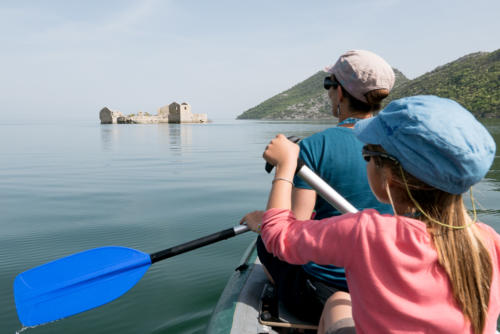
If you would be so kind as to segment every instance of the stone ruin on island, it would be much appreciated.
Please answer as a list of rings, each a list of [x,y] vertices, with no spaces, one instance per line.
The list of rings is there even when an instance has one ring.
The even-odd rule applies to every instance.
[[[157,115],[151,115],[147,113],[139,112],[135,115],[133,114],[127,116],[120,112],[112,110],[106,107],[102,108],[99,113],[101,124],[145,124],[168,123],[207,123],[208,121],[207,114],[195,114],[191,113],[191,106],[187,103],[178,104],[177,102],[174,102],[159,108]]]

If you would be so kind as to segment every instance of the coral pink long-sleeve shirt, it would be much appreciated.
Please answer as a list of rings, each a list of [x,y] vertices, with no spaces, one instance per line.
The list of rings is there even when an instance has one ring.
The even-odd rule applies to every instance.
[[[448,277],[443,269],[438,263],[437,255],[425,226],[421,221],[402,216],[382,215],[371,208],[355,214],[348,214],[317,221],[298,221],[290,210],[272,209],[265,212],[262,227],[262,237],[268,251],[285,261],[294,264],[304,264],[310,261],[344,267],[352,300],[353,314],[357,333],[472,333],[470,324],[458,307],[453,297]],[[485,244],[491,255],[493,266],[493,278],[491,288],[487,322],[484,333],[495,333],[500,309],[500,283],[499,278],[500,256],[500,237],[489,225],[477,224],[484,237]]]

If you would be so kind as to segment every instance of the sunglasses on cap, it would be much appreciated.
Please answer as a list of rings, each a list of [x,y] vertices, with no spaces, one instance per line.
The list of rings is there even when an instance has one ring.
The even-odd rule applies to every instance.
[[[366,162],[369,162],[372,156],[378,156],[382,158],[388,159],[398,164],[399,164],[399,161],[394,157],[386,153],[368,150],[365,145],[365,147],[362,148],[362,153],[363,157]]]
[[[335,90],[340,85],[338,81],[336,79],[332,79],[332,78],[328,76],[324,78],[324,87],[327,91],[328,90],[333,87]]]

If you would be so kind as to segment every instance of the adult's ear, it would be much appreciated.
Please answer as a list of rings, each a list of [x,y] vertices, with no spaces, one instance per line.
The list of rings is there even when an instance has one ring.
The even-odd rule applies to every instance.
[[[342,89],[340,85],[338,85],[337,88],[337,94],[339,103],[343,101],[343,93]]]

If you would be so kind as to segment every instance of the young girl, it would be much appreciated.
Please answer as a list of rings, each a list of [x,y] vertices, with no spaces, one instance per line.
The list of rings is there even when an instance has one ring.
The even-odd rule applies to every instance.
[[[298,221],[290,210],[292,184],[299,148],[280,134],[266,148],[263,157],[277,168],[266,212],[251,212],[241,219],[253,230],[260,231],[266,249],[288,263],[303,264],[312,261],[321,264],[331,264],[344,267],[352,301],[352,315],[357,333],[494,333],[500,311],[500,236],[490,227],[477,221],[469,216],[462,201],[462,194],[482,179],[490,167],[495,155],[495,143],[485,128],[466,110],[454,101],[433,96],[415,96],[394,101],[375,117],[358,122],[354,130],[358,138],[365,143],[363,156],[367,162],[367,172],[370,188],[379,201],[392,204],[395,215],[381,214],[371,208],[355,214],[347,214],[316,221]],[[350,307],[349,294],[339,292],[331,297],[325,308],[320,325],[320,332],[335,333],[351,333],[355,330],[349,318]]]
[[[328,75],[324,79],[323,87],[327,90],[333,116],[339,120],[337,125],[303,139],[300,143],[300,157],[306,165],[358,209],[373,208],[382,213],[392,213],[390,205],[379,203],[370,190],[365,170],[365,163],[360,153],[363,145],[355,136],[352,128],[359,120],[372,117],[380,109],[382,100],[387,97],[395,82],[395,75],[390,65],[377,54],[364,50],[351,50],[342,54],[333,65],[325,69]],[[311,262],[301,266],[290,264],[279,260],[267,251],[260,237],[257,242],[257,250],[260,261],[269,274],[269,278],[273,283],[278,297],[290,313],[301,319],[313,322],[318,322],[325,302],[337,290],[348,290],[344,269],[330,265],[326,266]],[[342,214],[322,198],[306,183],[299,177],[295,177],[292,195],[292,209],[297,219],[303,220],[310,219],[314,210],[315,220]]]

